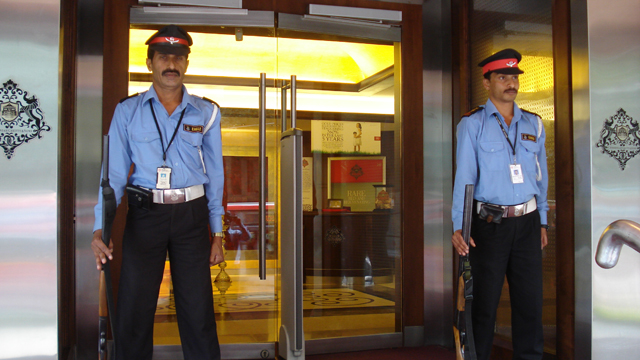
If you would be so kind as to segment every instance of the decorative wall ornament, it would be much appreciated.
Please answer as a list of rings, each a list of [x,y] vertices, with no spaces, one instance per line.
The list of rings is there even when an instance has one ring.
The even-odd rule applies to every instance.
[[[638,134],[639,126],[638,121],[627,115],[625,110],[620,108],[616,114],[604,121],[604,125],[600,135],[600,140],[597,144],[597,147],[602,147],[602,152],[607,154],[617,160],[622,171],[624,171],[627,161],[632,158],[640,152],[640,134]]]
[[[28,97],[28,92],[18,88],[18,84],[9,79],[0,90],[0,147],[4,148],[4,153],[8,160],[12,158],[17,147],[35,138],[42,138],[42,132],[52,130],[44,121],[43,111],[39,108],[39,102],[36,96]]]
[[[333,245],[337,245],[342,243],[345,239],[345,237],[340,230],[334,224],[327,232],[325,236],[325,240]]]

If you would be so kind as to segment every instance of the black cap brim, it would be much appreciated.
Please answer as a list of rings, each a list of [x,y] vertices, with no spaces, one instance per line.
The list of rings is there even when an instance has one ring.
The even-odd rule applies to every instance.
[[[497,69],[490,71],[490,73],[509,74],[522,74],[525,72],[518,68],[503,68],[501,69]]]

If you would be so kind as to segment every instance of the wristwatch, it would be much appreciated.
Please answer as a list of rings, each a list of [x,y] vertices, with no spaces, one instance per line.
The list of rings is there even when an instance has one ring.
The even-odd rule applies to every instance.
[[[547,230],[549,229],[549,225],[545,224],[543,224],[542,223],[541,228],[545,228],[543,229]]]
[[[212,235],[214,235],[214,237],[221,237],[221,239],[224,235],[224,233],[222,232],[216,232]]]

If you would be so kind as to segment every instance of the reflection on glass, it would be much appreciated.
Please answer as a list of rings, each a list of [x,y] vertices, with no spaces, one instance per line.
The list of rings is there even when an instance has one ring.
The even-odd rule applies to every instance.
[[[400,100],[395,64],[399,62],[397,44],[369,44],[358,42],[280,38],[245,34],[242,41],[236,41],[234,34],[224,34],[224,30],[210,27],[206,33],[190,32],[194,41],[185,83],[189,92],[215,100],[221,106],[223,151],[225,170],[225,272],[230,279],[223,290],[213,287],[218,333],[222,344],[276,342],[279,325],[279,224],[288,220],[280,218],[278,201],[280,189],[279,171],[281,84],[293,75],[297,76],[297,126],[303,131],[304,181],[304,235],[303,244],[305,340],[314,339],[400,332],[400,203],[400,116],[394,112]],[[267,73],[267,240],[267,281],[258,280],[258,220],[259,178],[258,139],[258,79],[261,72]],[[155,345],[179,344],[169,267],[167,263],[156,314]],[[142,45],[154,30],[132,29],[130,33],[130,93],[148,90],[151,80],[145,64],[146,47]],[[347,176],[335,181],[328,178],[329,157],[352,167],[345,173],[337,170],[333,173]],[[328,190],[332,184],[341,191],[339,205],[329,206]],[[384,191],[394,191],[384,199],[373,185],[384,185]],[[211,270],[212,282],[223,270],[214,266]],[[324,136],[330,127],[335,138]],[[376,210],[376,201],[382,201],[385,205]]]
[[[516,101],[519,107],[539,114],[542,118],[546,135],[546,150],[549,175],[548,198],[549,206],[548,219],[549,225],[548,238],[549,242],[543,253],[543,320],[545,352],[556,354],[556,250],[555,195],[554,116],[554,75],[551,25],[552,21],[552,1],[527,0],[522,2],[497,5],[490,11],[472,11],[471,16],[472,27],[470,40],[472,57],[471,63],[477,63],[486,57],[504,48],[513,48],[521,52],[523,56],[519,66],[524,70],[524,74],[520,75],[520,87]],[[511,312],[508,285],[505,281],[498,311],[496,327],[496,336],[511,341]],[[472,107],[485,104],[487,96],[482,84],[481,68],[473,68],[472,73]]]

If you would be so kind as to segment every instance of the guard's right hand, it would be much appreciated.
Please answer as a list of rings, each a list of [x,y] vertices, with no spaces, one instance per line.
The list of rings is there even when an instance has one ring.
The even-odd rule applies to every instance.
[[[461,256],[467,255],[469,251],[469,247],[468,246],[465,242],[462,236],[462,230],[458,230],[453,233],[452,238],[452,242],[458,254]],[[474,247],[476,246],[474,241],[470,236],[470,242],[469,240],[470,245]]]
[[[112,256],[113,247],[113,243],[111,238],[108,249],[105,245],[102,239],[102,230],[98,228],[93,234],[93,238],[91,243],[91,247],[94,253],[98,271],[102,270],[102,264],[104,264],[108,261],[105,259],[113,260],[113,254]]]

